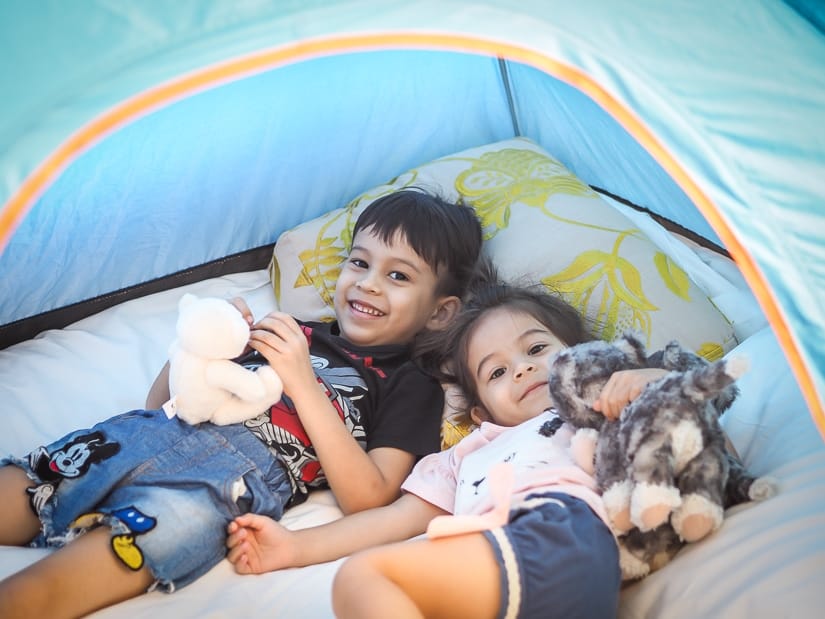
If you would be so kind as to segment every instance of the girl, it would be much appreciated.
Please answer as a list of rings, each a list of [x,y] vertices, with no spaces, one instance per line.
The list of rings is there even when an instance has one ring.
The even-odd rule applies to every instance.
[[[339,617],[608,617],[616,614],[620,582],[618,552],[594,479],[572,463],[567,451],[571,434],[554,415],[547,385],[549,359],[562,348],[589,339],[581,317],[571,306],[543,292],[491,283],[479,289],[452,326],[446,344],[451,353],[455,380],[467,397],[467,413],[479,427],[454,448],[422,458],[403,485],[404,495],[391,505],[350,516],[320,527],[290,532],[270,520],[250,515],[238,518],[229,526],[229,558],[239,573],[251,573],[327,561],[379,543],[402,540],[428,531],[429,538],[383,546],[354,555],[341,566],[333,587],[333,605]],[[612,415],[662,371],[617,372],[600,397],[601,410]]]

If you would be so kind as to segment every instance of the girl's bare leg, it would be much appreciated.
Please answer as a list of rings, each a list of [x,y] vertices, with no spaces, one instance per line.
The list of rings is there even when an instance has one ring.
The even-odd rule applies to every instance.
[[[154,582],[151,572],[145,567],[138,571],[132,571],[117,558],[110,546],[111,532],[107,527],[102,527],[88,532],[41,560],[0,582],[0,617],[47,617],[51,619],[78,617],[142,594]]]
[[[26,489],[35,485],[18,466],[8,465],[0,468],[0,545],[9,545],[18,546],[26,544],[36,536],[40,529],[40,522],[31,507]]]
[[[337,618],[346,619],[427,617],[456,619],[464,617],[478,619],[496,617],[501,601],[500,570],[491,546],[480,532],[432,540],[416,540],[383,546],[355,554],[342,565],[335,578],[333,589],[333,605]]]

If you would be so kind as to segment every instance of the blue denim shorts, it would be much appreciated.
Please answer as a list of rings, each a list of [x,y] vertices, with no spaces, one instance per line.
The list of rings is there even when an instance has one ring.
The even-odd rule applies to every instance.
[[[508,619],[518,617],[601,619],[617,616],[621,578],[617,543],[609,529],[584,501],[558,492],[528,497],[528,506],[511,511],[509,522],[502,527],[482,532],[494,548],[501,570],[502,605],[498,617]]]
[[[241,513],[254,512],[280,519],[292,492],[284,467],[244,425],[217,426],[207,423],[191,426],[175,417],[169,420],[163,411],[135,410],[109,419],[89,429],[76,431],[47,446],[36,449],[24,459],[6,458],[0,464],[13,464],[23,468],[36,485],[29,490],[29,499],[42,524],[41,532],[30,544],[37,547],[59,547],[93,526],[106,525],[112,529],[112,549],[127,566],[136,571],[147,565],[155,577],[154,587],[170,592],[195,580],[225,557],[226,524]]]

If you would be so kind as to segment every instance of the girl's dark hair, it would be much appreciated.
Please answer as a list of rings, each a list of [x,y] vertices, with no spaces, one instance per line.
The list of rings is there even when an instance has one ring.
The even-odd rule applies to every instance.
[[[353,230],[353,238],[361,229],[372,228],[373,233],[385,243],[390,243],[398,232],[402,234],[410,246],[436,273],[439,283],[436,292],[438,296],[449,295],[464,296],[475,269],[482,245],[482,231],[480,222],[473,208],[463,203],[453,203],[417,188],[406,188],[383,196],[370,204],[359,216]]]
[[[465,412],[480,404],[474,376],[467,364],[467,358],[469,343],[481,318],[491,311],[504,308],[529,315],[545,326],[566,345],[570,346],[593,339],[585,320],[578,310],[540,284],[531,286],[512,285],[501,281],[491,264],[485,260],[475,278],[462,309],[442,336],[442,345],[440,357],[441,371],[439,378],[444,382],[455,383],[461,390],[465,400]]]

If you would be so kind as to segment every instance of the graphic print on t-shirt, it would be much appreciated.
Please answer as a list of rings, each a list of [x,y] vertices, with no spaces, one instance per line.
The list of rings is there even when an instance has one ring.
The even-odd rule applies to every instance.
[[[289,470],[293,494],[306,494],[308,488],[325,486],[326,480],[314,448],[309,439],[290,398],[285,396],[266,413],[246,422],[246,426],[271,449],[276,452]],[[331,359],[311,354],[311,360],[317,380],[339,416],[358,443],[365,448],[366,440],[363,424],[356,402],[365,396],[369,387],[351,363],[335,365]],[[304,332],[311,344],[311,329],[303,326]],[[353,362],[364,362],[353,355]]]

